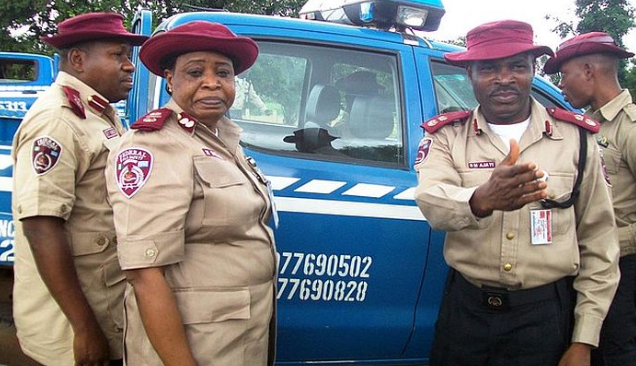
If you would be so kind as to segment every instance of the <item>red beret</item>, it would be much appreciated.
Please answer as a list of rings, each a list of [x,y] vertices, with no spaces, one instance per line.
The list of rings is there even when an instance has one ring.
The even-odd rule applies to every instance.
[[[499,59],[513,56],[519,54],[529,52],[533,53],[537,57],[544,54],[554,55],[552,51],[548,46],[538,46],[533,44],[533,31],[531,25],[524,22],[512,20],[503,20],[483,24],[469,31],[466,38],[467,44],[467,50],[462,52],[448,53],[444,55],[445,59],[451,64],[459,66],[464,66],[470,62],[474,61]]]
[[[108,39],[120,39],[129,43],[134,46],[139,46],[149,37],[128,32],[123,25],[124,16],[114,13],[106,13],[96,12],[83,14],[68,19],[63,21],[58,24],[58,34],[50,36],[39,37],[41,40],[58,49],[64,48],[80,42],[101,40]]]
[[[563,63],[575,57],[591,54],[602,53],[611,54],[619,58],[629,58],[634,56],[634,53],[629,52],[617,46],[612,37],[606,33],[602,32],[592,32],[579,35],[574,37],[561,43],[557,49],[556,55],[548,60],[544,66],[543,70],[549,74],[558,73]]]
[[[237,36],[228,28],[221,24],[203,21],[193,21],[158,34],[150,38],[143,46],[140,51],[140,58],[145,66],[153,73],[159,76],[164,77],[163,61],[169,58],[192,52],[204,51],[220,53],[230,58],[233,62],[235,74],[239,74],[253,65],[259,53],[258,45],[250,38]]]

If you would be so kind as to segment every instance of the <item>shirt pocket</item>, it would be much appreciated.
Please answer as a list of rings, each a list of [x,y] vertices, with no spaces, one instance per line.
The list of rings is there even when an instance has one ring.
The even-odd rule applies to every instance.
[[[233,161],[205,157],[202,159],[195,158],[194,163],[197,176],[202,186],[204,198],[204,213],[202,221],[203,226],[226,226],[239,224],[245,220],[246,215],[251,215],[251,212],[245,212],[245,206],[243,202],[250,188],[248,179],[245,175],[236,165]]]
[[[614,176],[618,173],[621,163],[621,152],[608,148],[603,150],[602,157],[605,164],[606,170],[609,175]]]
[[[181,314],[183,323],[187,325],[192,324],[211,323],[222,322],[232,320],[250,320],[250,293],[248,288],[241,288],[239,289],[217,290],[175,290],[174,294],[177,300]]]
[[[233,287],[231,288],[197,289],[176,289],[174,292],[188,337],[189,344],[195,357],[200,365],[218,365],[251,366],[245,363],[246,344],[249,343],[248,336],[251,317],[251,300],[249,287]]]
[[[463,169],[458,171],[461,178],[462,187],[467,188],[472,188],[477,187],[488,181],[494,169],[479,169],[467,170]]]
[[[547,183],[548,198],[558,202],[565,202],[570,198],[575,181],[574,175],[569,173],[549,172],[549,175]],[[571,230],[575,220],[574,205],[567,208],[551,208],[552,226],[552,231],[556,234],[563,234],[567,233]],[[539,202],[534,202],[529,205],[531,210],[542,210],[544,209]]]

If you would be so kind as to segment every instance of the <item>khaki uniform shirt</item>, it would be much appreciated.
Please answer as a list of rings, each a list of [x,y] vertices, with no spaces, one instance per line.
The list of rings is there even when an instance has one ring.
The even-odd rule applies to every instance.
[[[467,122],[443,127],[434,133],[426,136],[432,140],[428,156],[415,167],[420,176],[415,199],[433,229],[447,231],[444,252],[447,263],[474,284],[507,288],[511,290],[532,288],[554,282],[567,276],[576,276],[574,286],[578,294],[575,316],[575,326],[572,341],[597,345],[602,323],[613,297],[619,278],[617,263],[619,251],[610,194],[602,170],[599,151],[592,134],[588,134],[587,162],[578,198],[570,209],[551,209],[552,244],[532,245],[531,240],[531,210],[542,210],[540,203],[534,202],[512,212],[495,211],[488,217],[478,218],[473,215],[469,201],[476,188],[488,180],[494,168],[507,154],[508,148],[500,138],[490,130],[478,107]],[[533,162],[549,174],[548,185],[549,197],[561,202],[569,197],[578,173],[579,133],[576,125],[554,120],[539,103],[533,100],[530,124],[519,142],[520,155],[517,163]]]
[[[20,220],[37,216],[52,216],[64,219],[66,232],[81,286],[109,342],[111,359],[122,358],[122,334],[123,324],[122,307],[125,279],[117,261],[116,242],[112,211],[107,201],[106,185],[103,177],[108,151],[107,145],[116,141],[124,131],[114,109],[105,102],[106,108],[95,108],[91,96],[102,98],[95,90],[66,73],[60,72],[55,83],[36,102],[28,112],[14,137],[13,146],[14,170],[12,210],[17,223],[15,242],[15,279],[13,313],[21,346],[26,354],[43,364],[50,366],[68,366],[74,364],[73,347],[73,333],[69,323],[43,282],[36,267],[29,245],[22,231]],[[81,119],[72,110],[73,106],[63,91],[63,85],[79,91],[79,99],[75,101],[83,106],[87,118]]]
[[[621,256],[636,254],[636,106],[632,102],[632,98],[628,90],[625,90],[597,111],[587,110],[588,114],[601,123],[600,133],[596,135],[597,141],[603,152],[603,156],[611,182],[614,207],[620,242]]]
[[[203,124],[177,118],[182,110],[173,100],[165,107],[174,111],[160,130],[152,131],[131,130],[123,136],[119,148],[111,152],[109,165],[106,171],[108,188],[115,215],[115,224],[119,240],[119,258],[123,270],[152,267],[165,267],[165,276],[174,293],[184,324],[190,347],[199,365],[230,366],[263,366],[267,364],[269,351],[273,351],[274,343],[270,336],[270,326],[274,313],[275,248],[272,230],[267,225],[271,210],[265,178],[245,157],[239,144],[240,127],[224,117],[218,123],[218,136]],[[128,286],[125,298],[126,323],[125,338],[127,364],[137,366],[158,366],[162,364],[145,333],[132,286]],[[153,121],[151,112],[146,120]]]

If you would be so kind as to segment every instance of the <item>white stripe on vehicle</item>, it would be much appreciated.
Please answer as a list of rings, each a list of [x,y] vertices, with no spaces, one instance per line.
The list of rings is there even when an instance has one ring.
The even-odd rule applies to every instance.
[[[3,170],[13,165],[13,160],[10,155],[0,155],[0,170]]]
[[[267,176],[267,180],[268,179],[271,181],[273,190],[282,190],[286,188],[300,180],[299,178],[284,177],[272,176]]]
[[[13,191],[12,190],[12,178],[10,177],[0,177],[0,191],[9,192]]]
[[[417,206],[408,206],[384,204],[330,200],[297,198],[287,197],[275,197],[276,207],[279,212],[289,212],[315,214],[322,214],[342,216],[367,217],[422,221],[426,220]]]
[[[371,184],[361,183],[356,185],[347,191],[343,192],[343,195],[355,196],[366,197],[378,198],[382,197],[395,189],[395,186],[390,186]]]
[[[409,188],[398,194],[393,197],[394,199],[403,200],[414,200],[415,198],[414,193],[415,195],[415,189],[417,188],[411,187],[413,188]]]
[[[327,194],[331,193],[345,185],[347,182],[338,181],[318,180],[312,180],[307,183],[294,190],[297,192],[312,193],[318,193]]]

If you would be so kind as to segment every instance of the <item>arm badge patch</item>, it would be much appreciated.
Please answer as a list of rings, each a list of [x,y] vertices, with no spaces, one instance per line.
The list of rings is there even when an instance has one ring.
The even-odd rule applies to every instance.
[[[34,170],[37,175],[43,175],[52,170],[57,165],[62,153],[62,146],[54,139],[48,136],[40,136],[34,140],[32,150],[32,165]]]
[[[129,148],[120,151],[116,158],[116,178],[119,189],[129,199],[138,192],[147,181],[152,170],[153,156],[149,151],[141,148]]]

